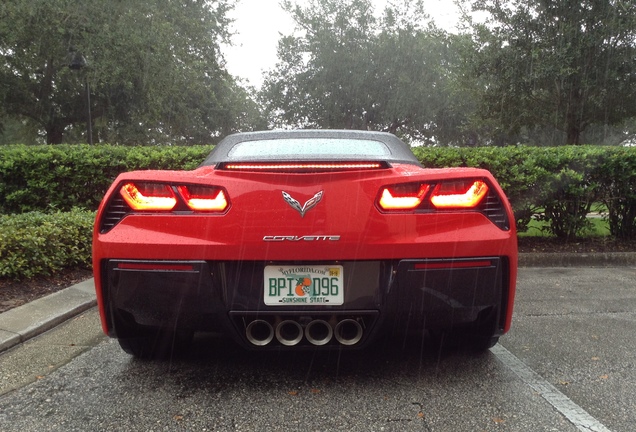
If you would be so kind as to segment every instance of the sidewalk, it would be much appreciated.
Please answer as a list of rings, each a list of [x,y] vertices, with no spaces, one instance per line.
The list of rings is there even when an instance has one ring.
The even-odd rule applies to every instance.
[[[0,352],[4,351],[52,328],[88,309],[96,305],[96,298],[93,278],[85,281],[0,314]]]
[[[0,353],[44,332],[96,305],[96,298],[93,278],[73,286],[0,314]],[[622,252],[618,253],[529,253],[519,254],[519,267],[607,267],[636,266],[636,252]]]

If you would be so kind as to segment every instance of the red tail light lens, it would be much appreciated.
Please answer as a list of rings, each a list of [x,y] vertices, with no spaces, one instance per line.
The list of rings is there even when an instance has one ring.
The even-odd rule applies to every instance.
[[[403,184],[386,187],[382,190],[378,205],[384,210],[411,210],[417,208],[422,202],[429,188],[430,185],[414,183],[412,184]]]
[[[457,181],[445,182],[438,184],[432,192],[430,200],[434,207],[441,209],[448,208],[474,208],[481,202],[488,192],[488,186],[483,180],[461,180]]]
[[[178,188],[179,192],[184,199],[187,205],[191,210],[198,211],[221,212],[225,211],[229,205],[229,203],[225,193],[221,188],[201,186],[179,186]]]
[[[173,209],[177,203],[177,199],[171,187],[167,184],[153,183],[125,183],[120,190],[120,194],[125,201],[133,210],[144,211],[168,211]]]

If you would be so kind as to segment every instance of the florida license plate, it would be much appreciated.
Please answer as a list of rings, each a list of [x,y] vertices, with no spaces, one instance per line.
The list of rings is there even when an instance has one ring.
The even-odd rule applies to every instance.
[[[332,305],[340,305],[344,304],[343,285],[343,267],[338,265],[302,265],[292,266],[286,265],[284,266],[266,266],[264,272],[264,304],[272,306]]]

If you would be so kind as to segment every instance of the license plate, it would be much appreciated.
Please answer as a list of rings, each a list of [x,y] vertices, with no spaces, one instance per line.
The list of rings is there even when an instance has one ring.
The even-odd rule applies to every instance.
[[[264,272],[264,304],[271,306],[334,305],[340,305],[344,304],[343,287],[343,267],[338,265],[304,265],[288,266],[266,266]]]

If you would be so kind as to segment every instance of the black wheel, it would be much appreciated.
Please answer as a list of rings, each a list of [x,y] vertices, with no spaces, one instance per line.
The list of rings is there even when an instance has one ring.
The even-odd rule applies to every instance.
[[[498,332],[498,323],[499,317],[495,307],[492,309],[484,312],[480,316],[473,324],[447,329],[432,331],[431,335],[435,343],[439,348],[455,350],[467,350],[474,353],[479,353],[487,350],[497,344],[499,339]]]
[[[469,340],[469,346],[473,351],[478,352],[485,351],[497,344],[499,339],[498,332],[499,315],[497,307],[493,307],[491,310],[482,312],[476,322],[467,333]]]
[[[125,352],[141,359],[157,359],[166,358],[181,354],[188,349],[192,341],[193,333],[185,331],[179,332],[160,330],[147,330],[141,335],[132,337],[118,338],[119,345]]]
[[[158,328],[142,326],[135,323],[132,318],[124,316],[114,320],[114,330],[120,347],[127,353],[141,359],[167,358],[181,353],[189,348],[193,338],[193,332],[188,330],[170,330]]]
[[[482,337],[476,337],[470,341],[470,348],[475,352],[480,352],[485,351],[491,348],[497,344],[499,340],[499,336],[484,336]]]

